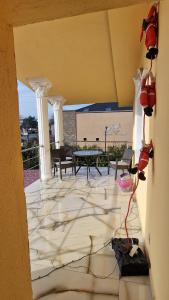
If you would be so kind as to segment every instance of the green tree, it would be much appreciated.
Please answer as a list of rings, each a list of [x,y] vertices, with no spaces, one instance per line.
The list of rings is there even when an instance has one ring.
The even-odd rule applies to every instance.
[[[37,129],[38,127],[38,123],[35,117],[31,116],[28,117],[23,119],[23,121],[21,127],[27,129],[27,130],[31,128]]]

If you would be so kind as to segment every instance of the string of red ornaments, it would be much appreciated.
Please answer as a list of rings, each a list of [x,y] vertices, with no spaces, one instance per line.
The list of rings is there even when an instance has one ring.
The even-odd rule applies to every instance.
[[[142,41],[145,32],[145,44],[147,51],[146,58],[150,60],[150,68],[148,74],[142,79],[141,86],[140,100],[140,104],[143,108],[144,113],[143,116],[143,146],[140,152],[139,160],[134,167],[129,169],[129,173],[134,174],[137,176],[135,180],[135,184],[134,184],[132,193],[129,200],[128,208],[127,213],[125,219],[125,227],[127,238],[129,238],[127,226],[127,220],[129,213],[132,200],[134,196],[140,180],[145,181],[146,179],[144,170],[147,166],[150,158],[151,160],[154,156],[154,149],[152,139],[148,145],[145,140],[145,127],[146,117],[151,117],[153,113],[153,109],[156,104],[156,85],[155,78],[152,73],[152,68],[153,60],[157,57],[158,53],[158,13],[159,7],[158,3],[154,3],[151,7],[149,11],[148,16],[143,21],[140,39]]]

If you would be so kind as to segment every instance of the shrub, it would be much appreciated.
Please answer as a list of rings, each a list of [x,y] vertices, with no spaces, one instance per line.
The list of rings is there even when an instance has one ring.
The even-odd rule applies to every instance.
[[[108,163],[109,159],[112,160],[116,160],[116,159],[120,160],[122,158],[124,151],[127,147],[127,145],[125,144],[123,144],[121,145],[108,146],[107,151],[107,153],[102,152],[104,153],[99,158],[99,166],[102,167],[108,166]],[[78,150],[93,150],[91,149],[103,150],[95,144],[94,145],[88,146],[87,145],[80,147],[82,146],[76,145],[67,145],[65,146],[73,151],[71,152]]]
[[[120,160],[122,157],[124,152],[127,147],[127,145],[125,144],[121,144],[123,145],[117,146],[118,145],[110,146],[108,148],[108,152],[111,158],[111,160],[116,160],[116,159]]]

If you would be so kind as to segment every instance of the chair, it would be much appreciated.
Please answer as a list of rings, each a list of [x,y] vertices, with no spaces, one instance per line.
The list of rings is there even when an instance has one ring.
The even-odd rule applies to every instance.
[[[54,170],[54,177],[56,173],[59,169],[60,175],[61,180],[62,178],[62,170],[65,169],[65,173],[66,173],[66,169],[71,168],[72,168],[72,172],[74,171],[75,174],[75,165],[73,160],[72,159],[70,160],[66,159],[66,152],[64,148],[65,147],[63,147],[59,149],[55,149],[51,150],[51,154],[52,166]]]
[[[108,176],[110,172],[110,168],[116,169],[115,170],[115,181],[117,178],[117,173],[118,169],[120,169],[124,172],[125,168],[127,171],[131,166],[132,160],[133,154],[134,156],[134,151],[130,148],[126,149],[125,150],[122,157],[121,161],[117,161],[119,160],[117,158],[116,161],[110,161],[109,159],[108,168]]]
[[[66,156],[66,160],[70,160],[68,161],[73,160],[73,151],[72,147],[66,146],[62,146],[59,148],[64,148],[64,149]]]

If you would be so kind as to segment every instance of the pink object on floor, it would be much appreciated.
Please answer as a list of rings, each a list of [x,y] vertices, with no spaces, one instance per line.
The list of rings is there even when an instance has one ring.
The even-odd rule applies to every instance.
[[[24,170],[24,187],[27,187],[28,186],[40,178],[40,175],[39,170]]]
[[[120,187],[123,191],[131,191],[133,186],[133,181],[130,175],[126,173],[124,174],[122,174],[119,179],[118,182],[118,183]]]

